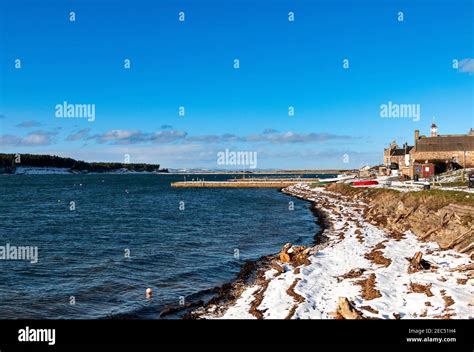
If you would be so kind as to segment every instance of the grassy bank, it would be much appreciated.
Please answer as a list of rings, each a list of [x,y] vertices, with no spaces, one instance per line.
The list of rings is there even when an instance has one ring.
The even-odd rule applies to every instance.
[[[397,198],[402,201],[408,206],[414,206],[418,204],[422,204],[427,208],[435,211],[450,204],[455,204],[466,205],[474,207],[474,196],[461,191],[441,190],[425,190],[413,192],[401,192],[393,189],[373,188],[358,188],[352,187],[346,184],[332,184],[327,186],[327,190],[350,196],[362,195],[366,198],[373,200],[377,198],[381,198],[392,197]]]

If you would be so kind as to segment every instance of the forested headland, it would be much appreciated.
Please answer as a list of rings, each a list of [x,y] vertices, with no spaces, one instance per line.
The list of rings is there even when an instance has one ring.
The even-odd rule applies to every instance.
[[[0,153],[0,173],[14,173],[18,167],[33,167],[56,168],[65,168],[75,172],[109,172],[124,169],[137,172],[167,172],[167,169],[160,169],[160,164],[132,163],[104,162],[87,162],[79,160],[52,155],[20,154],[8,154]]]

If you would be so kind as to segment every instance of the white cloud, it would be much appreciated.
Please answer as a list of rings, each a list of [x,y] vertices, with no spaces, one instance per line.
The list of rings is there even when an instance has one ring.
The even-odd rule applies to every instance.
[[[468,58],[464,59],[459,62],[459,66],[458,70],[461,72],[472,73],[474,73],[474,59],[472,58]]]
[[[10,135],[0,135],[0,145],[3,146],[45,146],[49,145],[53,143],[53,137],[58,133],[55,131],[43,131],[39,130],[30,133],[23,137],[16,136]]]
[[[28,121],[24,121],[16,125],[16,127],[21,128],[29,128],[42,126],[42,123],[41,123],[37,121],[31,120],[26,120]]]
[[[139,130],[128,130],[116,129],[100,134],[98,134],[88,138],[94,140],[100,144],[106,143],[117,144],[137,144],[150,142],[155,143],[170,143],[185,138],[187,134],[185,132],[170,130],[160,131],[153,133],[146,133]]]
[[[172,143],[177,141],[181,141],[189,143],[214,144],[230,143],[234,142],[247,143],[293,144],[300,143],[315,143],[333,141],[345,141],[354,139],[350,136],[325,133],[299,133],[291,131],[281,133],[272,129],[266,129],[262,133],[243,136],[227,133],[216,135],[197,135],[189,136],[187,132],[174,130],[163,130],[151,133],[138,130],[131,130],[115,129],[102,133],[89,136],[89,129],[85,129],[72,134],[65,139],[69,141],[86,140],[92,140],[100,144],[144,144],[148,143],[161,144]]]
[[[88,137],[90,130],[90,128],[86,128],[78,131],[69,135],[66,139],[68,141],[77,141],[85,139]]]

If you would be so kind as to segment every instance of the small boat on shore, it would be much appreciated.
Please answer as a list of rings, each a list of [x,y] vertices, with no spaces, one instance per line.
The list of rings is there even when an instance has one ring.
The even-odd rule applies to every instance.
[[[352,179],[356,177],[356,175],[352,175],[342,174],[336,177],[332,178],[320,178],[320,183],[325,184],[339,182],[346,181]]]
[[[356,181],[351,183],[351,185],[355,187],[366,186],[378,185],[379,183],[378,181],[374,180],[364,180],[360,181]]]

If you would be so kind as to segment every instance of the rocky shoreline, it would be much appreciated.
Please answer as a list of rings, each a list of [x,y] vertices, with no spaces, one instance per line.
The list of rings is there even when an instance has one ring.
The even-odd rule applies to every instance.
[[[213,319],[220,318],[241,319],[342,318],[353,319],[444,318],[472,318],[474,314],[471,240],[470,232],[465,233],[462,226],[473,228],[469,218],[456,219],[454,215],[446,222],[447,215],[441,215],[443,226],[455,226],[463,233],[438,245],[431,241],[447,237],[436,234],[443,229],[433,232],[421,239],[411,229],[407,219],[418,210],[423,213],[425,209],[401,209],[403,215],[385,214],[374,206],[364,193],[346,194],[340,190],[313,189],[301,184],[285,188],[284,193],[313,202],[312,209],[320,224],[321,232],[315,236],[315,245],[309,248],[287,244],[278,256],[266,256],[254,262],[246,264],[235,281],[222,287],[218,295],[205,305],[187,314],[184,318],[199,319]],[[393,227],[386,224],[399,224],[403,217],[402,227]],[[385,209],[391,211],[386,201]],[[390,219],[385,223],[381,218]]]
[[[210,311],[217,315],[220,314],[235,302],[246,288],[254,284],[259,283],[265,285],[265,272],[272,269],[281,270],[277,261],[278,255],[267,255],[251,261],[244,263],[236,278],[232,281],[221,286],[212,289],[214,296],[206,303],[202,302],[197,306],[198,308],[187,312],[182,319],[202,319]],[[306,199],[300,198],[311,203],[310,209],[315,218],[315,222],[319,228],[315,234],[313,240],[314,246],[322,246],[328,240],[323,234],[325,229],[330,226],[330,222],[325,213],[316,206],[317,205]],[[255,309],[252,309],[256,317],[261,317]],[[282,189],[283,193],[293,196],[292,194]],[[254,306],[259,302],[257,301]]]
[[[394,233],[398,233],[398,236],[407,231],[411,231],[422,241],[428,240],[438,243],[441,249],[454,249],[459,252],[470,255],[474,253],[474,197],[468,193],[460,192],[432,191],[425,195],[420,193],[400,192],[389,189],[359,189],[340,184],[329,185],[328,190],[339,194],[355,201],[360,200],[367,204],[364,219],[371,224],[378,227]]]

